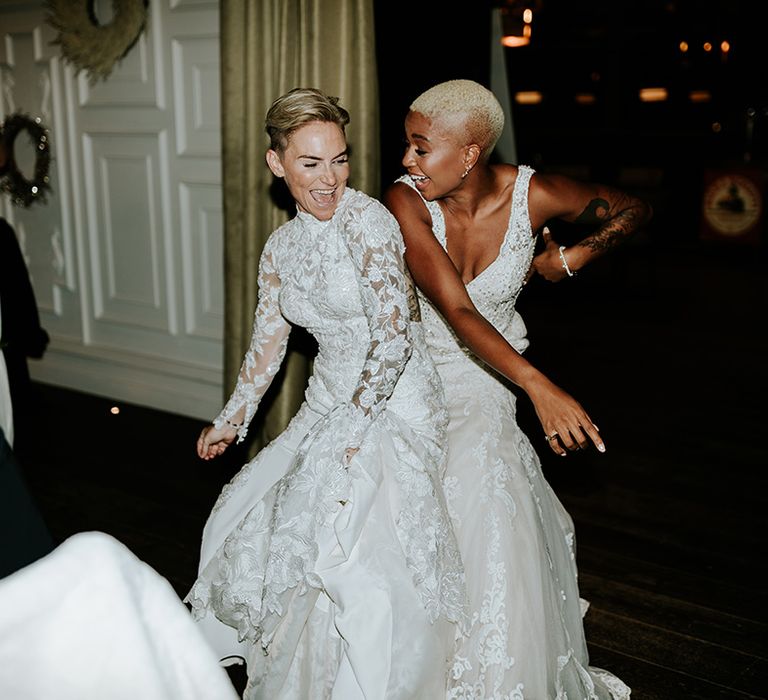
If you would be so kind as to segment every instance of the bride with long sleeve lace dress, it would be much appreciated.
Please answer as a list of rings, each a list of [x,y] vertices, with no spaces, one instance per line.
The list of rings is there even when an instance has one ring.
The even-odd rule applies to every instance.
[[[261,399],[281,364],[292,323],[308,329],[320,346],[302,406],[285,431],[237,473],[218,498],[203,533],[199,578],[186,598],[219,657],[246,659],[248,679],[244,697],[269,699],[439,698],[445,694],[445,676],[457,625],[466,613],[463,574],[442,491],[446,420],[441,385],[425,348],[415,297],[403,262],[403,244],[396,221],[378,201],[345,186],[348,170],[343,125],[335,100],[313,90],[298,89],[274,103],[310,112],[267,159],[276,175],[284,177],[297,203],[297,215],[269,236],[259,265],[259,296],[252,338],[234,392],[214,424],[202,433],[198,449],[203,457],[216,456],[237,436],[242,439]],[[319,101],[325,112],[308,109]]]

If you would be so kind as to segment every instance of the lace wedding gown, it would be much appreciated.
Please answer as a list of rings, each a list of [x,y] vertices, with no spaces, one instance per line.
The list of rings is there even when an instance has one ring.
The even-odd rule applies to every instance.
[[[532,446],[516,423],[516,398],[502,379],[465,348],[430,301],[419,295],[428,345],[443,382],[449,414],[448,465],[443,485],[465,568],[470,607],[470,632],[453,659],[447,697],[452,700],[596,700],[629,698],[629,690],[619,679],[604,671],[589,667],[578,588],[572,521],[544,478]],[[475,306],[520,353],[528,346],[525,326],[514,305],[532,260],[535,241],[528,215],[528,186],[533,170],[520,165],[514,188],[508,227],[497,258],[466,287]],[[439,203],[424,200],[431,216],[435,237],[446,248],[445,222]],[[412,181],[406,176],[398,180],[412,187]]]
[[[257,455],[224,487],[204,529],[199,578],[186,598],[220,658],[243,656],[249,665],[245,698],[421,699],[443,697],[457,623],[467,614],[461,564],[442,492],[447,417],[437,372],[427,355],[414,292],[404,268],[402,239],[395,219],[380,203],[348,187],[331,221],[322,222],[304,212],[279,228],[267,241],[259,267],[259,299],[252,338],[235,391],[215,423],[218,427],[244,407],[246,427],[283,358],[291,323],[307,328],[318,341],[319,349],[302,407],[284,432]],[[360,447],[345,467],[345,450]]]

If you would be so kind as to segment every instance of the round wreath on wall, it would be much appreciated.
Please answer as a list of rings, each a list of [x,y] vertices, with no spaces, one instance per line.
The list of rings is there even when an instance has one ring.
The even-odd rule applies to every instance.
[[[147,22],[147,0],[112,0],[113,17],[108,23],[100,24],[97,18],[93,0],[47,0],[48,13],[47,22],[58,31],[58,37],[52,42],[60,45],[65,59],[76,67],[77,71],[87,70],[91,84],[107,79],[118,61],[123,58],[137,41]]]
[[[11,196],[13,204],[26,207],[37,201],[44,202],[48,191],[50,191],[49,177],[50,163],[50,143],[48,131],[42,124],[39,117],[34,118],[17,112],[6,119],[0,130],[0,140],[2,140],[7,160],[6,167],[0,179],[0,188]],[[24,130],[28,133],[35,152],[34,174],[30,180],[19,170],[15,153],[16,140]]]

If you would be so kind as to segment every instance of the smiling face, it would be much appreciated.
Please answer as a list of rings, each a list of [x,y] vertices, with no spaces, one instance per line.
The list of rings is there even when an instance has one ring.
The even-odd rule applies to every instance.
[[[323,221],[331,219],[344,192],[349,175],[348,152],[345,136],[341,128],[334,122],[313,121],[306,124],[291,134],[285,149],[279,152],[270,148],[266,155],[267,163],[275,176],[283,178],[300,211],[310,214]]]
[[[443,196],[461,186],[466,168],[473,165],[477,159],[477,147],[460,144],[462,134],[457,133],[461,129],[452,129],[448,126],[434,121],[418,112],[410,111],[405,119],[406,143],[406,151],[402,161],[417,188],[425,198],[430,201]]]

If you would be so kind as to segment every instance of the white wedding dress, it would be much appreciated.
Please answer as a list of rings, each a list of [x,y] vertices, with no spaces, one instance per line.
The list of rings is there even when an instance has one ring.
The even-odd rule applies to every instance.
[[[440,382],[426,351],[414,292],[404,267],[402,239],[396,221],[380,203],[348,187],[331,221],[322,222],[303,212],[271,234],[263,252],[259,270],[259,298],[252,339],[235,391],[215,423],[219,427],[245,406],[246,427],[284,356],[291,323],[307,328],[320,345],[304,403],[285,431],[258,454],[224,487],[204,529],[199,577],[186,599],[221,659],[242,656],[249,666],[245,698],[354,700],[443,698],[457,625],[466,617],[466,600],[461,563],[442,492],[447,417]],[[360,447],[346,465],[345,450]]]
[[[538,457],[516,422],[516,398],[505,381],[464,347],[429,300],[419,295],[428,346],[443,381],[449,414],[448,465],[443,485],[466,573],[470,610],[470,628],[452,662],[447,698],[454,700],[596,700],[629,698],[629,690],[619,679],[604,671],[589,667],[578,588],[573,523],[542,474]],[[514,187],[508,227],[497,258],[466,286],[475,307],[521,353],[528,345],[525,326],[514,306],[532,260],[535,240],[528,215],[528,187],[533,170],[520,165]],[[439,203],[424,201],[432,218],[434,236],[446,248],[445,222]],[[398,180],[412,187],[412,181],[406,176]]]

